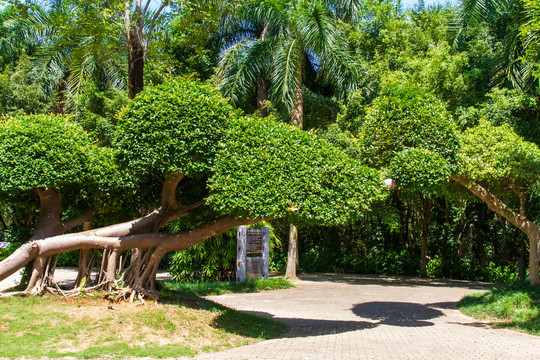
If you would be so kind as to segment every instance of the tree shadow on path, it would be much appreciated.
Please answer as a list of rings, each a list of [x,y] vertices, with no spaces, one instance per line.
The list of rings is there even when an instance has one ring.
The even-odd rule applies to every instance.
[[[289,326],[289,331],[278,338],[291,338],[317,336],[339,334],[347,332],[370,329],[376,327],[378,324],[366,321],[327,320],[319,319],[287,318],[276,317],[271,314],[264,312],[247,311],[247,313],[267,318],[284,323]]]
[[[477,290],[488,290],[492,288],[494,284],[462,280],[432,279],[425,279],[414,277],[401,276],[371,275],[343,274],[305,274],[300,276],[301,280],[315,282],[322,282],[343,283],[353,285],[374,285],[398,287],[398,286],[415,287],[421,286],[426,287],[444,287],[463,288]]]
[[[413,303],[395,302],[368,302],[355,305],[352,310],[354,314],[360,317],[379,321],[375,324],[381,324],[404,327],[414,327],[431,326],[435,324],[429,320],[440,317],[444,315],[440,310],[434,309],[439,304],[425,305]],[[450,304],[444,303],[445,307]]]
[[[291,318],[276,317],[266,312],[245,311],[248,313],[259,316],[282,322],[289,326],[289,331],[279,338],[291,338],[328,335],[339,334],[347,332],[371,329],[381,325],[387,325],[405,327],[415,327],[432,326],[435,324],[429,320],[440,317],[444,315],[439,309],[448,309],[455,308],[455,303],[451,302],[445,303],[422,304],[399,302],[369,302],[355,305],[352,310],[354,314],[364,319],[369,319],[373,321],[336,320]]]

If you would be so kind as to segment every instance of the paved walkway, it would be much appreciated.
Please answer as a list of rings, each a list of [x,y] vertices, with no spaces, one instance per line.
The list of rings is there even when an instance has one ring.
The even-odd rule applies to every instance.
[[[316,275],[304,277],[296,284],[296,288],[249,294],[232,294],[208,297],[209,299],[229,307],[262,315],[287,323],[290,328],[289,332],[280,338],[213,354],[203,354],[193,358],[198,360],[209,359],[299,359],[431,359],[537,359],[540,355],[540,337],[497,328],[462,315],[456,308],[456,302],[465,295],[483,290],[487,287],[477,283],[462,281],[440,281],[369,276]]]
[[[285,359],[290,360],[355,359],[537,359],[540,355],[540,337],[497,328],[462,315],[456,308],[456,302],[465,295],[487,289],[486,285],[464,281],[442,281],[371,276],[343,275],[310,275],[297,282],[296,288],[247,294],[231,294],[207,297],[213,301],[238,310],[254,313],[285,322],[290,328],[289,332],[276,339],[217,353],[203,354],[187,359],[200,360]],[[69,269],[60,269],[56,274],[58,281],[69,281],[75,272]],[[14,278],[0,282],[0,287],[13,284]],[[160,273],[160,278],[166,279],[167,273]]]

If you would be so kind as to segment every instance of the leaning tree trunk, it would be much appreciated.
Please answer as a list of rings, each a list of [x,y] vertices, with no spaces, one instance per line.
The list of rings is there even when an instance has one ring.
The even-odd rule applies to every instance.
[[[40,210],[35,232],[27,244],[31,244],[35,239],[41,239],[62,234],[70,227],[74,226],[74,222],[62,222],[62,197],[58,190],[49,188],[49,189],[36,188],[34,191],[38,196],[40,201]],[[37,256],[32,263],[30,260],[27,265],[27,270],[23,275],[21,279],[21,287],[23,287],[28,280],[28,284],[23,292],[26,294],[39,294],[43,292],[46,286],[50,286],[54,282],[53,277],[56,264],[51,264],[51,258]]]
[[[516,212],[506,205],[506,204],[483,187],[467,178],[455,175],[451,178],[469,189],[473,194],[487,204],[488,208],[502,216],[528,236],[529,240],[529,282],[534,285],[540,285],[539,262],[539,257],[540,227],[536,224],[528,219],[525,214],[525,197],[516,191],[520,199],[520,209],[519,213]]]
[[[228,215],[209,221],[193,229],[177,234],[160,233],[159,230],[164,224],[187,215],[204,204],[204,201],[187,205],[179,203],[176,198],[176,189],[183,176],[177,173],[176,176],[164,181],[162,191],[162,207],[142,218],[119,224],[72,234],[46,236],[44,231],[39,232],[40,237],[31,239],[0,263],[0,281],[14,273],[29,263],[32,263],[32,274],[26,294],[40,294],[44,289],[54,292],[55,284],[47,281],[47,277],[54,270],[55,261],[50,260],[53,256],[67,251],[80,250],[82,254],[92,249],[92,258],[85,269],[87,273],[99,250],[103,250],[102,268],[99,274],[97,287],[104,287],[126,298],[128,294],[131,301],[135,296],[146,297],[154,297],[158,294],[154,291],[155,279],[159,263],[167,252],[184,250],[214,236],[236,227],[270,219],[238,219],[234,216]],[[50,228],[63,232],[89,219],[94,212],[88,212],[72,219]],[[125,272],[123,278],[125,285],[124,289],[118,287],[117,277],[122,266],[122,253],[132,250],[131,264]],[[40,216],[52,219],[59,218],[60,210],[55,218],[52,211],[44,209]],[[43,196],[45,204],[49,201],[55,204],[52,200]],[[47,191],[43,194],[55,194]]]

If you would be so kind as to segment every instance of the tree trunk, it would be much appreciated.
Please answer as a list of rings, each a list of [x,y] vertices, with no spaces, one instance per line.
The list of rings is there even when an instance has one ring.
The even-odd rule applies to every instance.
[[[103,263],[104,269],[109,269],[107,280],[112,281],[117,257],[122,251],[136,248],[145,249],[144,254],[139,254],[140,261],[134,261],[141,265],[135,275],[139,275],[134,284],[141,285],[147,292],[151,292],[155,279],[157,268],[161,259],[167,252],[184,250],[201,242],[211,237],[236,227],[270,219],[240,220],[233,216],[223,216],[198,227],[178,234],[149,233],[121,236],[110,235],[119,230],[115,226],[72,234],[61,235],[32,241],[23,245],[7,258],[0,263],[0,281],[18,270],[32,260],[37,259],[33,267],[33,272],[30,286],[26,290],[33,294],[41,292],[40,282],[43,278],[47,259],[54,255],[67,251],[93,249],[104,249],[105,254]],[[120,228],[125,228],[125,224],[121,224]],[[141,222],[140,218],[133,223]],[[156,250],[152,254],[152,248]],[[116,253],[116,257],[110,255]]]
[[[86,283],[89,283],[88,278],[90,250],[86,249],[84,250],[80,250],[79,256],[78,269],[78,274],[77,278],[75,282],[75,287],[81,286],[83,279],[86,279]],[[83,222],[83,231],[87,231],[91,230],[91,218],[90,220]]]
[[[427,257],[428,247],[429,233],[432,214],[433,204],[433,195],[427,199],[424,199],[421,195],[420,197],[423,209],[422,234],[421,259],[421,275],[423,278],[427,278]]]
[[[126,6],[124,22],[125,28],[125,33],[128,51],[128,86],[129,98],[133,99],[137,94],[143,90],[144,84],[144,75],[145,53],[143,31],[146,9],[144,11],[141,7],[141,3],[137,1],[131,17],[130,4],[126,1]]]
[[[298,240],[297,229],[294,224],[290,224],[289,235],[289,249],[288,253],[287,264],[286,277],[292,279],[296,279],[296,269],[298,258]],[[296,94],[294,106],[292,113],[291,121],[293,125],[303,130],[303,98],[302,87],[300,86],[296,89]]]
[[[262,76],[257,80],[256,89],[257,87],[257,108],[259,111],[260,116],[264,118],[265,117],[267,116],[267,111],[264,105],[264,101],[267,99],[267,88],[264,80]]]
[[[293,125],[301,129],[303,129],[303,93],[302,88],[300,85],[296,90],[294,106],[292,112],[292,114],[291,121]]]
[[[533,285],[540,285],[539,264],[539,253],[540,230],[537,226],[531,230],[528,235],[529,239],[529,282]]]
[[[144,86],[144,49],[141,36],[139,36],[133,30],[128,45],[128,76],[129,98],[133,99],[137,94],[143,90]]]
[[[538,247],[540,239],[540,227],[532,221],[528,220],[525,214],[524,197],[520,197],[520,212],[518,213],[513,210],[502,201],[488,191],[483,187],[464,177],[454,175],[450,178],[461,184],[470,190],[473,194],[479,198],[493,211],[507,219],[511,223],[526,234],[529,239],[529,282],[534,285],[540,284],[539,264],[538,253]]]
[[[298,238],[298,234],[296,226],[294,224],[290,224],[289,233],[289,242],[287,262],[286,275],[285,273],[286,278],[293,280],[297,278],[296,271],[297,262],[298,254],[297,242]]]
[[[62,198],[60,192],[54,189],[34,189],[35,193],[39,196],[40,202],[40,211],[35,231],[31,239],[38,239],[61,234],[66,230],[61,218],[62,214]]]

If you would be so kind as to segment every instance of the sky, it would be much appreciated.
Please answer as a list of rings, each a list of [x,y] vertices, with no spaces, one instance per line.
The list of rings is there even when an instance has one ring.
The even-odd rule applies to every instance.
[[[456,5],[460,2],[457,0],[424,0],[425,6],[430,6],[439,4],[446,5],[448,2],[452,5]],[[403,9],[413,8],[418,2],[418,0],[404,0],[400,1],[402,2]]]

